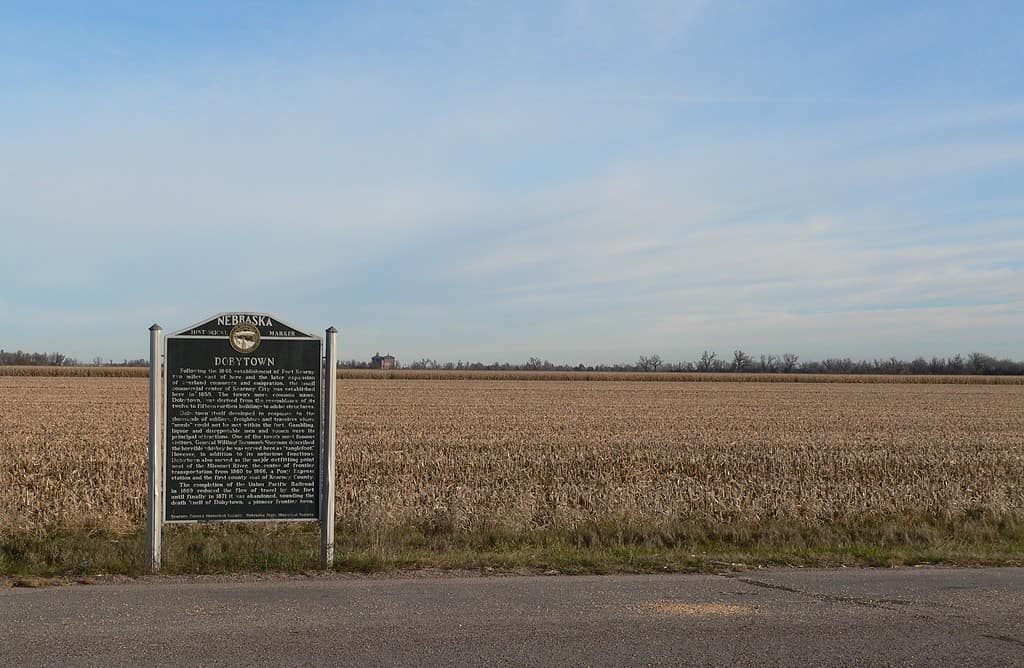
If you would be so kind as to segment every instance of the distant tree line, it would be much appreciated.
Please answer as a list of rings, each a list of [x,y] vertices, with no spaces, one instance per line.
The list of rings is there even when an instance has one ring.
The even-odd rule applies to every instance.
[[[6,351],[0,348],[0,365],[37,366],[70,366],[77,365],[78,361],[73,358],[70,358],[60,353],[27,353],[20,350],[14,352]]]
[[[731,357],[720,356],[714,351],[705,350],[695,361],[667,362],[658,354],[643,355],[634,363],[586,365],[556,364],[538,357],[531,357],[524,363],[452,361],[440,362],[434,359],[422,358],[403,367],[396,361],[396,368],[448,370],[513,371],[607,371],[684,372],[689,371],[710,372],[916,375],[1024,375],[1024,362],[973,352],[965,356],[958,354],[951,357],[919,357],[909,360],[902,360],[895,357],[857,360],[847,357],[808,361],[801,361],[799,355],[791,353],[752,356],[741,350],[733,350]],[[96,356],[88,364],[60,353],[27,353],[20,350],[13,352],[0,349],[0,365],[41,366],[148,366],[148,360],[141,358],[117,362]],[[371,369],[370,361],[351,359],[338,362],[338,368],[357,369]]]
[[[722,372],[839,374],[927,375],[1024,375],[1024,362],[998,358],[979,352],[973,352],[965,356],[958,354],[947,358],[934,356],[928,359],[919,356],[910,360],[903,360],[895,357],[857,360],[848,357],[806,361],[801,361],[799,355],[793,353],[760,355],[757,359],[741,350],[734,350],[731,357],[719,357],[716,352],[705,350],[696,361],[676,364],[662,364],[659,355],[642,356],[635,366],[642,370],[656,370]]]
[[[919,357],[909,360],[902,360],[895,357],[855,360],[849,357],[807,361],[801,361],[800,356],[793,353],[760,355],[755,357],[741,350],[734,350],[729,357],[720,356],[714,351],[705,350],[695,361],[667,362],[658,354],[643,355],[634,363],[586,365],[556,364],[538,357],[531,357],[525,363],[452,361],[440,362],[434,359],[422,358],[400,368],[428,370],[536,371],[585,371],[704,372],[843,374],[921,375],[1024,375],[1024,362],[998,358],[979,352],[949,357]],[[338,363],[340,368],[370,368],[370,363],[353,359]],[[401,367],[396,360],[396,369]]]
[[[371,368],[371,362],[367,361],[362,361],[354,359],[348,360],[338,360],[337,364],[338,368],[351,369],[367,369]],[[396,366],[397,368],[397,361]]]
[[[13,352],[0,349],[0,366],[86,366],[87,364],[73,357],[67,356],[61,353],[27,353],[20,350]],[[112,360],[105,360],[101,357],[95,357],[89,364],[96,366],[148,366],[149,362],[145,359],[123,359],[120,363]]]

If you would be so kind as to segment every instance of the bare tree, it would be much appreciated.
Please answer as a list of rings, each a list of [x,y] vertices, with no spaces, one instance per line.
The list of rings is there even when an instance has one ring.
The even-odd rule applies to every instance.
[[[827,358],[822,363],[826,373],[831,373],[846,374],[851,373],[854,364],[850,358]]]
[[[746,370],[751,366],[752,362],[751,357],[741,350],[735,350],[732,365],[732,370],[737,372]]]
[[[996,365],[996,358],[979,352],[973,352],[968,355],[966,365],[971,374],[987,374],[994,373]]]
[[[782,355],[781,365],[782,371],[786,373],[792,372],[796,369],[799,358],[798,354],[786,353]]]
[[[657,354],[653,354],[649,356],[640,356],[636,366],[640,371],[657,371],[663,364],[662,358]]]
[[[710,352],[705,349],[697,363],[698,370],[703,371],[710,371],[719,369],[721,365],[721,361],[717,359],[717,354],[714,352]]]
[[[780,362],[779,358],[774,355],[763,355],[760,356],[759,371],[766,373],[773,373],[778,371],[779,363]]]

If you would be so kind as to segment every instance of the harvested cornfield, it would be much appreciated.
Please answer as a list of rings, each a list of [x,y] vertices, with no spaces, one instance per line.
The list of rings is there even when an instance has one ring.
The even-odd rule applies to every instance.
[[[1024,519],[1024,386],[976,384],[633,382],[482,380],[474,382],[358,378],[339,381],[337,499],[339,522],[353,530],[413,526],[436,532],[492,527],[515,531],[614,523],[655,529],[684,522],[784,522],[811,526],[866,518],[983,516]],[[96,528],[128,533],[144,522],[147,383],[142,377],[0,377],[0,532]]]

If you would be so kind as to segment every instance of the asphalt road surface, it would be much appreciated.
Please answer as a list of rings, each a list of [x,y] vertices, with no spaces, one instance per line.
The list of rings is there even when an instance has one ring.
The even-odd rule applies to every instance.
[[[764,570],[719,575],[458,577],[426,574],[380,577],[325,576],[186,578],[147,578],[132,583],[0,590],[0,666],[62,665],[116,666],[315,665],[319,666],[524,665],[638,666],[649,665],[1024,666],[1024,569],[919,569]]]

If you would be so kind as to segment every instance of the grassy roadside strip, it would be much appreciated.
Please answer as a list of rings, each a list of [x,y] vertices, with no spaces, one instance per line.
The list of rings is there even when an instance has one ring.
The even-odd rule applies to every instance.
[[[406,569],[452,569],[491,572],[556,572],[570,574],[696,572],[758,566],[867,567],[936,564],[969,566],[1024,565],[1024,518],[1000,518],[966,515],[941,521],[918,518],[884,518],[861,522],[811,526],[788,523],[681,524],[671,527],[646,528],[612,524],[568,530],[546,529],[514,532],[484,528],[470,532],[417,526],[366,530],[338,525],[335,571],[374,573]],[[318,525],[314,523],[194,525],[168,527],[164,535],[164,572],[170,574],[203,574],[251,572],[300,572],[318,569]],[[16,533],[0,536],[0,576],[86,576],[102,574],[142,575],[145,538],[142,530],[125,535],[83,529],[33,533]]]

